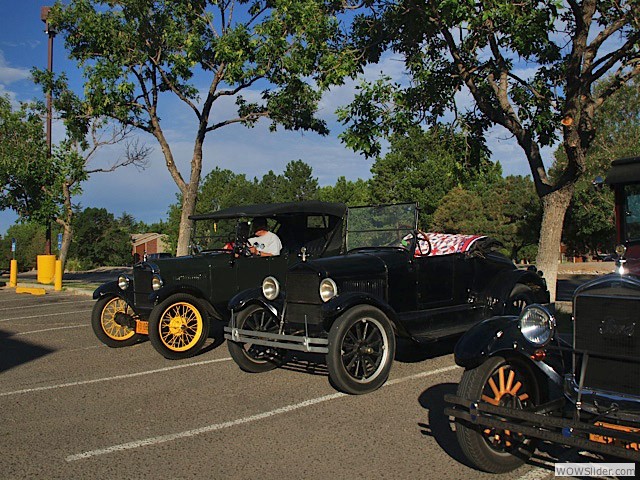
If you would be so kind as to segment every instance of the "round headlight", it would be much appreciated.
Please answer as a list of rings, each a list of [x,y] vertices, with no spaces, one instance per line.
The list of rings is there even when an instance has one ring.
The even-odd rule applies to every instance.
[[[274,300],[278,297],[280,288],[279,283],[274,277],[269,276],[264,279],[262,285],[262,290],[264,297],[268,300]]]
[[[319,293],[321,298],[324,303],[328,301],[337,295],[337,291],[338,291],[336,283],[330,278],[326,278],[321,281],[319,289]]]
[[[157,275],[153,275],[152,280],[152,289],[155,291],[159,290],[163,286],[163,282],[160,276],[156,274]]]
[[[534,304],[525,307],[520,315],[519,322],[521,332],[525,339],[536,346],[544,346],[549,342],[553,334],[555,327],[555,319],[548,309],[540,305]]]
[[[129,286],[130,282],[129,278],[123,275],[122,275],[118,277],[118,285],[121,290],[126,290]]]

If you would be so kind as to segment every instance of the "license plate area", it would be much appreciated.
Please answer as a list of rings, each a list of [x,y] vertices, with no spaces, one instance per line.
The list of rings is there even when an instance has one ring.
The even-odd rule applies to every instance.
[[[148,322],[146,321],[136,320],[136,327],[135,329],[136,333],[141,334],[148,335]]]

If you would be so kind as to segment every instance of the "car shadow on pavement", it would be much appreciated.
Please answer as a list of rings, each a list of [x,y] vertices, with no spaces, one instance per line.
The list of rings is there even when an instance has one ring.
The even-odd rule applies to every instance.
[[[447,338],[427,344],[420,344],[408,339],[397,337],[396,351],[394,360],[404,363],[417,363],[426,360],[446,355],[453,353],[454,348],[460,336]]]
[[[56,350],[16,339],[14,334],[0,329],[0,373],[45,356]]]
[[[433,437],[439,446],[454,460],[470,468],[475,469],[464,454],[457,440],[453,421],[443,411],[448,405],[444,400],[445,394],[455,394],[459,385],[452,383],[444,383],[433,386],[422,392],[418,400],[420,404],[427,411],[428,421],[417,423],[423,435]],[[568,448],[560,446],[541,443],[535,454],[527,461],[527,465],[553,471],[555,461],[561,461],[567,454]]]
[[[209,334],[208,338],[214,339],[211,343],[205,345],[195,356],[199,356],[207,353],[217,348],[225,342],[224,335],[224,327],[229,323],[215,320],[211,320]]]

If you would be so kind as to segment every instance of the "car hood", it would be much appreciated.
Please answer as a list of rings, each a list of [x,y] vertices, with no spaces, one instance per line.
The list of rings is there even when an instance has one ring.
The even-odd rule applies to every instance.
[[[321,258],[298,263],[291,268],[291,272],[298,274],[307,272],[317,274],[321,277],[339,278],[346,277],[379,276],[387,274],[390,267],[406,261],[408,254],[405,252],[395,248],[387,248],[383,249],[363,249],[340,256]]]

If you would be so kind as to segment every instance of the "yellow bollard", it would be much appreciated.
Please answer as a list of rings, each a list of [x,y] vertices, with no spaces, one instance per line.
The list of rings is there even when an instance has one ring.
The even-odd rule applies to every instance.
[[[17,285],[17,270],[18,272],[17,263],[17,259],[16,261],[15,259],[10,261],[10,274],[9,287],[16,287]]]
[[[54,290],[57,291],[61,291],[62,289],[62,278],[63,274],[62,269],[62,264],[61,260],[56,260],[55,265],[54,286]]]
[[[55,255],[37,255],[37,279],[38,283],[47,284],[51,284],[54,280],[55,262],[56,258]]]

